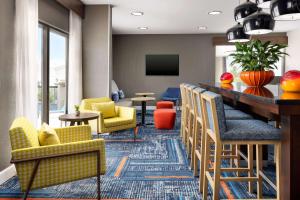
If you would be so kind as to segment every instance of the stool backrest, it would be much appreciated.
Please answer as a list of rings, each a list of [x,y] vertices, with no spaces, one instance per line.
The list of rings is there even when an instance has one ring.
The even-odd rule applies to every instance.
[[[206,91],[205,89],[198,87],[194,89],[193,90],[193,98],[194,110],[196,117],[196,119],[200,119],[200,122],[202,125],[203,121],[202,113],[201,100],[201,94]]]
[[[193,111],[194,111],[193,96],[193,89],[197,87],[193,85],[188,85],[186,88],[186,97],[188,108]]]
[[[220,135],[224,133],[227,129],[226,124],[226,120],[225,116],[223,100],[221,95],[211,92],[208,91],[201,94],[202,104],[202,112],[207,134],[210,134],[211,137],[215,139],[216,142],[220,140]]]
[[[185,109],[186,104],[185,106],[186,103],[185,92],[185,85],[187,84],[183,83],[181,84],[180,85],[181,99],[182,110],[184,107]]]

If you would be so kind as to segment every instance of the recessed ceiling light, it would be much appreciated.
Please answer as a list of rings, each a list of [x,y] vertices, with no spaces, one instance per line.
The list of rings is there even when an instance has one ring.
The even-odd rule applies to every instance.
[[[138,29],[143,30],[148,30],[150,28],[146,27],[138,27]]]
[[[212,11],[207,14],[211,15],[218,15],[222,13],[222,11],[220,11],[214,10],[216,11]]]
[[[140,16],[144,15],[144,13],[140,11],[135,11],[131,12],[131,15],[136,16]]]
[[[205,26],[198,26],[198,29],[201,30],[206,30],[208,28]]]

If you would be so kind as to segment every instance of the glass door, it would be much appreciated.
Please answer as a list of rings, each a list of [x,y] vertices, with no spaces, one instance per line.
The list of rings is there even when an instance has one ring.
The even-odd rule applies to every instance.
[[[38,73],[40,74],[37,85],[38,89],[38,119],[40,123],[45,122],[49,123],[50,126],[55,127],[60,127],[59,115],[63,114],[67,112],[67,77],[68,55],[68,34],[55,29],[47,25],[41,23],[39,27],[38,38],[38,48],[39,62],[40,64]]]
[[[61,33],[54,30],[50,30],[49,39],[49,124],[55,127],[60,125],[60,121],[58,119],[59,115],[66,113],[67,97],[67,83],[66,79],[67,75],[66,76],[67,66],[67,39],[66,35]]]

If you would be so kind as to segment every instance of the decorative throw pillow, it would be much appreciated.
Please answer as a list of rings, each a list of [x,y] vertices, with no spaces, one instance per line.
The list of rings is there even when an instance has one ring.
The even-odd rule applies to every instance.
[[[123,90],[120,90],[118,91],[120,99],[124,99],[125,98],[125,94],[124,94]]]
[[[58,136],[55,130],[50,127],[49,126],[47,123],[43,123],[41,128],[39,132],[38,139],[39,137],[39,142],[41,146],[50,145],[60,144],[60,141]]]
[[[114,117],[116,116],[115,109],[115,102],[113,101],[109,101],[111,102],[94,103],[92,105],[92,110],[96,111],[100,111],[102,114],[104,118],[109,118]]]
[[[112,92],[112,99],[114,102],[118,102],[120,98],[119,99],[119,94],[116,90],[116,92]]]

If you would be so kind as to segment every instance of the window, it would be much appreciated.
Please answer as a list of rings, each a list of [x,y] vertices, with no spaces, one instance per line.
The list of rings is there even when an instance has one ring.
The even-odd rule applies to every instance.
[[[51,126],[56,127],[60,126],[59,115],[63,114],[67,112],[67,76],[68,54],[68,35],[51,27],[47,25],[41,24],[39,30],[39,45],[38,49],[40,56],[40,68],[39,68],[41,76],[39,77],[38,88],[38,97],[39,99],[38,106],[39,122],[48,122]]]
[[[238,64],[232,65],[231,64],[233,60],[233,58],[229,55],[235,51],[236,49],[234,45],[219,45],[221,46],[216,46],[216,68],[215,79],[217,83],[222,73],[227,72],[229,72],[233,74],[235,82],[241,82],[239,75],[241,71],[241,69]],[[275,76],[282,76],[284,71],[284,58],[285,57],[281,58],[280,59],[276,65],[278,69],[274,69]]]

